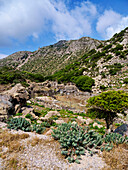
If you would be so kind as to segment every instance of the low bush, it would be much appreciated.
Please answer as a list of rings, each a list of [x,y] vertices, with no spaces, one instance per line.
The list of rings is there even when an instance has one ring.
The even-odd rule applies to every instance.
[[[94,85],[94,81],[91,77],[85,76],[80,76],[76,81],[76,85],[80,90],[85,91],[91,91],[91,87]]]
[[[126,78],[122,81],[126,84],[128,84],[128,78]]]

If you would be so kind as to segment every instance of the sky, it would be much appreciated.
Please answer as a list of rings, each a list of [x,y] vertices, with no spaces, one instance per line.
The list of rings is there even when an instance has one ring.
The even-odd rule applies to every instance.
[[[128,26],[128,0],[0,0],[0,58],[3,58],[15,52],[20,51],[34,51],[41,47],[53,44],[60,40],[65,40],[78,39],[86,36],[97,39],[102,40],[106,40],[112,37],[114,34],[119,32]]]

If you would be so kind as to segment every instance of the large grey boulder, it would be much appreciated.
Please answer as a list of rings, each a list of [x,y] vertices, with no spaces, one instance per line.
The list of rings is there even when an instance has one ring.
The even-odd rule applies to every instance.
[[[21,108],[22,107],[27,104],[26,103],[26,102],[29,98],[29,93],[27,92],[25,87],[24,87],[19,83],[20,84],[16,84],[12,89],[5,91],[4,92],[0,94],[0,120],[7,119],[9,116],[19,112]]]
[[[114,133],[119,133],[119,134],[128,136],[128,124],[124,124],[115,129]]]
[[[12,103],[12,97],[7,95],[0,95],[0,120],[2,120],[7,119],[9,114],[12,114],[14,111],[14,107]]]

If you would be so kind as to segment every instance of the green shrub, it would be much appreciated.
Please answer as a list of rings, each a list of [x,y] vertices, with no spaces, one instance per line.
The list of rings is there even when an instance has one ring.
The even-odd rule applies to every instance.
[[[22,116],[24,114],[22,113],[18,113],[14,116]]]
[[[28,113],[29,114],[26,114],[25,118],[27,118],[31,120],[32,121],[34,121],[35,120],[33,116],[32,115]]]
[[[110,44],[108,45],[103,48],[103,50],[107,50],[112,47],[112,44]]]
[[[126,84],[128,84],[128,78],[126,78],[122,81]]]
[[[91,77],[85,76],[80,76],[76,81],[76,83],[75,81],[76,85],[80,90],[85,91],[91,91],[91,87],[94,85],[94,81]]]

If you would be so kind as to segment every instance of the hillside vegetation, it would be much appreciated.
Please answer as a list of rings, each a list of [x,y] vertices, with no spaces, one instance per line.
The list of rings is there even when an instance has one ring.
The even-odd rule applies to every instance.
[[[34,52],[22,51],[24,52],[18,52],[11,55],[4,59],[0,60],[0,66],[10,66],[14,69],[23,71],[22,74],[26,74],[24,78],[27,78],[32,80],[38,79],[38,81],[42,81],[47,79],[55,81],[56,79],[60,83],[65,83],[70,82],[75,83],[80,90],[87,91],[94,91],[98,91],[99,92],[108,88],[119,88],[127,86],[128,78],[128,27],[119,33],[114,35],[110,40],[105,41],[101,41],[93,39],[88,37],[84,37],[78,40],[60,41],[56,44],[41,48]],[[39,73],[35,75],[37,78],[33,78],[33,73]],[[26,72],[30,71],[32,75]],[[38,77],[41,73],[41,78]],[[43,75],[45,78],[44,80]]]

